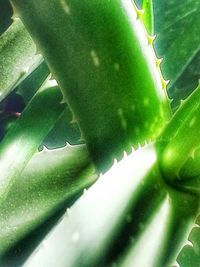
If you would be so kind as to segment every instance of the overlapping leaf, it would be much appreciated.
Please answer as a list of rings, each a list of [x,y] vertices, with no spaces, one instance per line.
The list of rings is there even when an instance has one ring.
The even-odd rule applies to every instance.
[[[4,202],[0,206],[0,256],[9,248],[13,246],[28,233],[32,231],[35,227],[39,225],[51,215],[66,202],[69,198],[78,193],[95,181],[96,177],[93,166],[87,152],[85,146],[75,146],[73,147],[69,146],[55,150],[44,150],[33,157],[24,170],[17,178]]]
[[[60,267],[73,267],[80,266],[84,267],[97,266],[111,266],[113,265],[130,267],[169,266],[173,263],[174,259],[186,240],[198,212],[199,205],[196,197],[169,188],[163,187],[163,184],[156,161],[157,159],[153,146],[147,147],[134,152],[117,163],[88,190],[84,194],[61,219],[58,223],[36,248],[34,252],[27,260],[23,266],[26,267],[33,267],[39,265],[53,267],[56,263]],[[140,162],[145,162],[145,168]]]
[[[14,0],[13,3],[30,33],[41,50],[44,57],[65,95],[66,99],[73,111],[79,124],[91,154],[100,171],[105,170],[112,164],[113,158],[121,158],[124,150],[130,153],[131,145],[137,147],[139,142],[143,144],[148,140],[155,138],[162,128],[168,114],[167,100],[163,91],[166,83],[160,76],[155,57],[151,46],[152,40],[145,32],[139,18],[140,13],[135,7],[133,1],[87,1],[52,1],[51,5],[44,1],[20,1]],[[42,16],[38,9],[45,10]]]
[[[188,242],[184,247],[180,253],[177,260],[181,267],[190,267],[188,266],[195,267],[199,267],[200,259],[200,228],[199,224],[200,222],[200,218],[199,216],[193,228],[188,239]]]
[[[32,156],[36,151],[38,147],[46,136],[53,127],[55,123],[62,113],[66,105],[60,104],[62,96],[58,86],[57,87],[51,79],[50,81],[44,84],[33,98],[20,117],[16,122],[14,126],[8,133],[1,143],[0,146],[0,159],[1,157],[0,166],[0,202],[4,200],[8,192],[14,181],[18,176],[24,168]]]
[[[41,55],[36,55],[36,47],[27,31],[20,20],[21,19],[15,19],[11,25],[0,37],[0,101],[21,81],[32,71],[37,67],[42,60]]]
[[[177,99],[177,91],[179,92],[179,99],[184,97],[180,94],[185,94],[186,89],[190,92],[195,89],[197,80],[199,75],[199,60],[195,60],[199,58],[200,46],[199,28],[200,22],[200,2],[195,0],[175,1],[177,0],[164,1],[154,0],[155,22],[155,32],[157,36],[155,44],[156,50],[159,56],[164,58],[162,66],[164,77],[171,81],[170,86],[172,86],[170,93],[171,97]],[[187,80],[188,85],[185,84],[184,80]],[[176,87],[180,88],[175,91]],[[198,73],[196,77],[196,73]]]

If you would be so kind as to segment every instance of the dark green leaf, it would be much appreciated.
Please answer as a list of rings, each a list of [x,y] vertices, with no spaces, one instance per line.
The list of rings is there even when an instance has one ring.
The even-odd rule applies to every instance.
[[[11,247],[22,238],[48,218],[70,198],[71,196],[76,194],[95,181],[96,176],[85,146],[69,146],[67,147],[55,150],[45,150],[35,155],[30,161],[22,173],[16,180],[10,190],[5,200],[0,207],[0,245],[0,255],[2,255],[7,249]]]
[[[166,85],[165,81],[161,79],[154,54],[151,45],[151,41],[146,34],[140,19],[140,11],[136,9],[133,1],[113,0],[92,1],[88,0],[81,1],[77,0],[59,1],[53,0],[49,6],[49,1],[24,1],[14,0],[13,2],[28,30],[41,50],[43,55],[65,96],[65,101],[69,102],[78,122],[91,154],[97,166],[100,171],[107,169],[112,163],[114,158],[121,158],[124,150],[131,152],[131,146],[137,147],[139,143],[143,144],[147,141],[156,137],[161,130],[168,115],[168,105],[163,89]]]
[[[163,73],[165,78],[170,80],[172,85],[176,82],[179,77],[183,77],[182,75],[184,71],[188,68],[190,64],[195,58],[198,54],[200,50],[200,37],[199,33],[200,17],[199,15],[200,11],[200,1],[192,0],[179,1],[173,0],[166,1],[154,0],[155,22],[155,33],[157,34],[157,38],[155,44],[156,49],[159,56],[164,58],[162,66]],[[198,67],[199,62],[197,66],[193,65],[194,68]],[[195,81],[191,81],[192,83]]]

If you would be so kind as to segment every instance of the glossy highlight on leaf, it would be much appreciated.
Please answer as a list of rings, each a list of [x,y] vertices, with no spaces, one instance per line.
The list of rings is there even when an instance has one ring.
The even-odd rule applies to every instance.
[[[41,55],[36,55],[36,47],[27,31],[20,20],[21,19],[15,19],[9,28],[0,37],[0,101],[21,81],[32,71],[39,65],[42,60]]]
[[[45,149],[41,152],[35,154],[21,174],[17,178],[8,194],[6,199],[0,206],[0,245],[0,255],[24,237],[28,233],[34,229],[49,217],[64,204],[66,205],[68,199],[73,196],[81,192],[84,188],[89,186],[95,181],[97,177],[85,146],[73,146],[67,145],[66,147],[53,150],[49,150]]]
[[[4,200],[10,188],[19,174],[20,174],[45,137],[52,128],[55,123],[63,111],[66,105],[60,104],[61,98],[62,96],[58,87],[50,80],[43,85],[26,108],[20,117],[16,122],[13,128],[9,131],[4,139],[0,145],[0,159],[1,157],[0,166],[0,203]],[[51,107],[54,106],[54,109]]]
[[[79,124],[88,148],[99,171],[105,171],[112,163],[114,158],[120,159],[124,150],[130,152],[132,146],[137,146],[155,138],[161,130],[169,115],[168,102],[165,93],[166,84],[161,75],[152,46],[145,31],[144,26],[140,19],[140,12],[132,0],[90,1],[52,1],[50,6],[46,1],[22,1],[14,0],[12,2],[27,28],[40,49],[64,95],[64,101],[68,102]],[[38,8],[45,9],[48,4],[48,8],[41,18],[41,14],[37,12]],[[43,32],[44,28],[49,30]]]
[[[163,132],[160,137],[160,144],[158,141],[158,150],[161,154],[161,158],[160,162],[163,173],[168,182],[177,183],[180,177],[179,173],[184,164],[188,159],[189,157],[194,155],[194,151],[200,146],[199,140],[200,128],[200,87],[198,87],[188,99],[176,113]]]
[[[80,267],[194,267],[199,266],[199,254],[200,243],[198,227],[200,206],[200,145],[199,141],[200,121],[200,94],[197,86],[199,77],[199,14],[200,8],[199,1],[191,0],[176,1],[140,0],[33,0],[12,0],[13,14],[8,0],[0,1],[0,88],[1,95],[0,112],[0,266],[5,267]],[[169,103],[173,111],[171,115]],[[99,172],[103,174],[97,179]]]

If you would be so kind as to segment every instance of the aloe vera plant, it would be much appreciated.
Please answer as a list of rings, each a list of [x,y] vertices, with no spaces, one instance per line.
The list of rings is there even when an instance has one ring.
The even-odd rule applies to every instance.
[[[185,0],[181,5],[175,1],[165,2],[154,0],[135,1],[131,0],[56,0],[46,1],[13,0],[0,2],[0,10],[6,10],[1,16],[0,57],[0,109],[2,136],[0,150],[0,266],[90,267],[94,266],[151,267],[171,267],[175,264],[182,267],[199,266],[200,262],[199,215],[199,199],[200,151],[199,132],[200,96],[198,82],[199,37],[197,27],[199,20],[200,4],[194,0]],[[194,27],[193,31],[186,31],[185,39],[176,32],[185,30],[185,21]],[[22,102],[24,107],[20,109],[16,106],[19,98]],[[11,99],[15,100],[13,105]]]

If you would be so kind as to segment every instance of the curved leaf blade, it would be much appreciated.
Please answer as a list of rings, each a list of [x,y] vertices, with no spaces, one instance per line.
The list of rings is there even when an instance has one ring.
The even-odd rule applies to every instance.
[[[139,143],[143,144],[147,141],[156,137],[162,128],[168,114],[168,105],[163,88],[167,85],[161,77],[152,46],[152,38],[146,35],[143,25],[139,18],[141,13],[135,6],[132,0],[91,1],[87,0],[81,1],[52,1],[50,6],[48,1],[22,1],[14,0],[13,3],[31,35],[39,47],[54,76],[63,92],[66,100],[72,109],[79,124],[87,145],[99,171],[106,170],[112,163],[114,158],[120,159],[124,150],[130,153],[132,144],[137,147]],[[42,17],[38,9],[43,10]],[[46,29],[45,34],[41,29]]]
[[[59,208],[72,196],[80,192],[86,187],[90,185],[96,180],[97,176],[95,173],[94,168],[89,157],[85,146],[69,146],[54,150],[47,150],[45,149],[33,156],[21,174],[17,178],[10,190],[5,200],[0,206],[0,245],[0,256],[8,249],[43,222],[46,220]]]
[[[142,19],[147,30],[150,35],[153,35],[154,33],[154,21],[153,4],[153,0],[143,0],[142,3],[142,8],[144,11],[144,13]]]
[[[195,0],[175,1],[177,0],[168,1],[164,1],[154,0],[155,20],[155,32],[159,35],[156,39],[155,45],[158,55],[164,58],[163,63],[161,67],[163,72],[164,77],[170,80],[172,85],[181,75],[200,50],[199,26],[200,22],[200,18],[199,14],[200,10],[200,2]]]
[[[198,87],[192,94],[183,104],[181,108],[177,111],[172,119],[166,127],[161,135],[158,140],[157,144],[158,150],[160,154],[160,163],[161,169],[167,182],[171,183],[176,186],[181,186],[180,181],[180,173],[182,168],[189,158],[194,155],[195,150],[199,147],[200,143],[199,143],[200,123],[200,100],[200,87]]]
[[[48,133],[52,128],[64,109],[66,105],[61,105],[60,102],[62,98],[62,95],[58,87],[59,86],[55,86],[54,82],[50,80],[44,84],[33,98],[17,121],[12,129],[8,132],[6,136],[1,143],[0,148],[0,203],[4,200],[11,186],[17,177],[21,172],[24,168],[41,143]]]
[[[27,31],[20,20],[21,19],[15,19],[11,25],[0,37],[0,101],[21,81],[41,63],[43,59],[42,59],[41,55],[36,55],[36,47]]]

